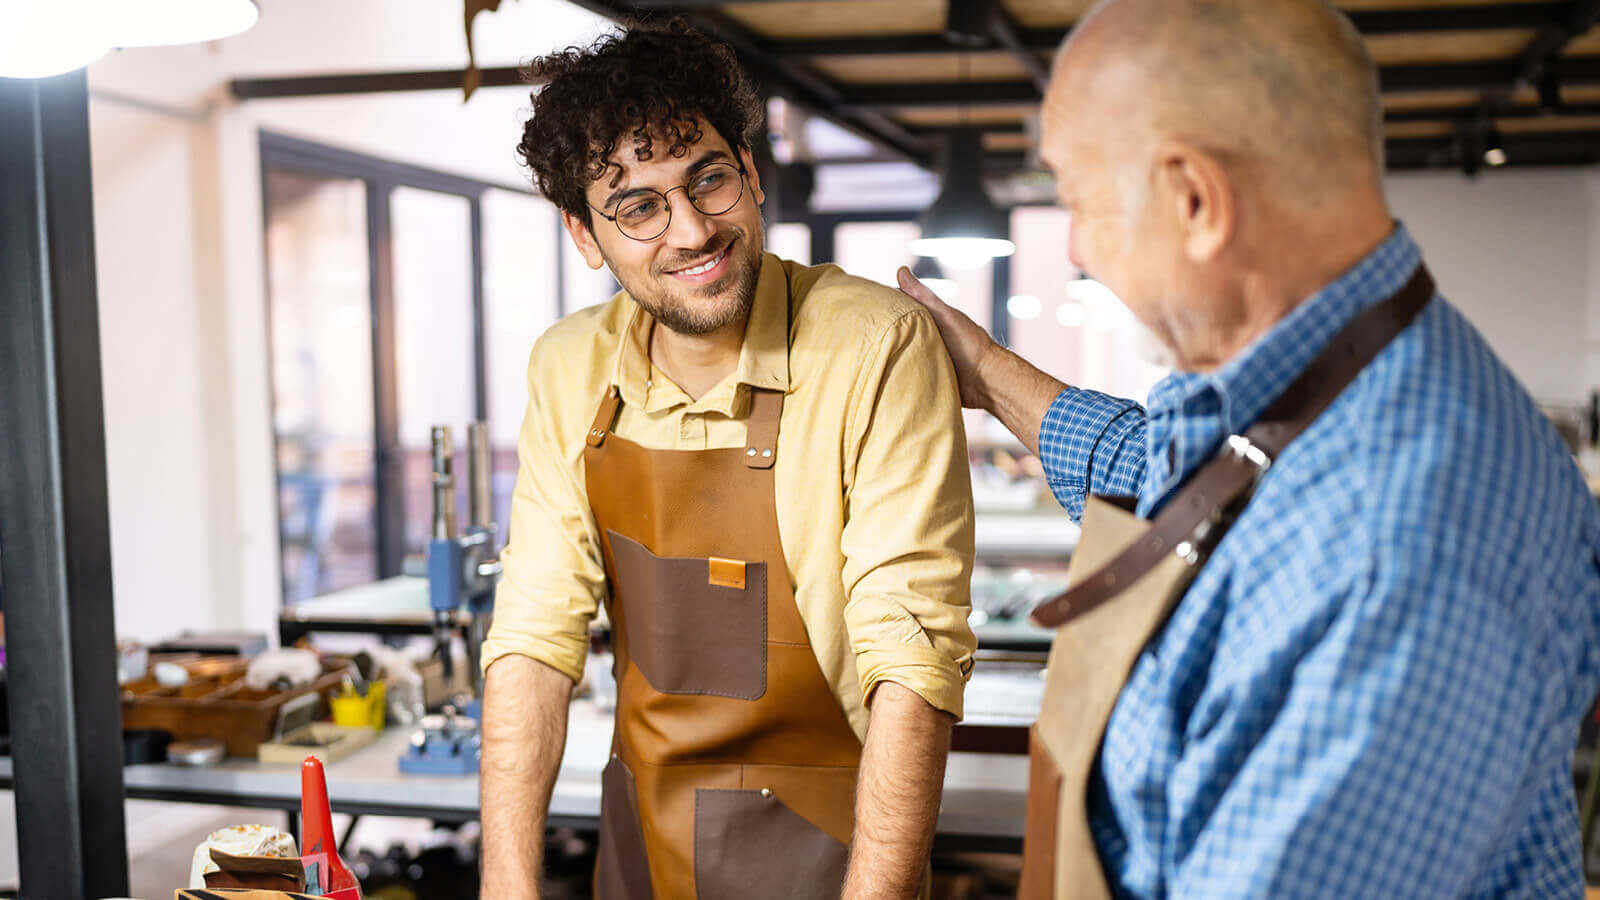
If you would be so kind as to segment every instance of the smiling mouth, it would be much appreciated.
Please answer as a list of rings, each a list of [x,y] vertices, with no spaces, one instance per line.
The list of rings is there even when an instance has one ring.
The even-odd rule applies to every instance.
[[[701,263],[688,267],[677,269],[667,270],[667,274],[685,276],[698,276],[711,271],[721,264],[730,254],[733,244],[731,240],[721,251],[711,258]]]

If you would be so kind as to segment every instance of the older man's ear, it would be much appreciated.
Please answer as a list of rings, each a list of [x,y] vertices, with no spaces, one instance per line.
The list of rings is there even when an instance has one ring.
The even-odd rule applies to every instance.
[[[1232,239],[1237,223],[1237,199],[1229,173],[1215,156],[1191,144],[1170,140],[1158,144],[1155,158],[1157,203],[1173,213],[1184,252],[1191,263],[1201,264],[1213,261]]]

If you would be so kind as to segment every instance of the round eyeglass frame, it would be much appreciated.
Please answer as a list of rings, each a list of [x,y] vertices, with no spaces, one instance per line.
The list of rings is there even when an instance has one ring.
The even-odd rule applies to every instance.
[[[703,167],[695,172],[694,178],[715,166],[723,166],[737,169],[740,189],[738,194],[728,206],[716,213],[702,209],[688,191],[688,184],[677,185],[664,192],[649,188],[641,189],[661,198],[663,208],[667,213],[666,218],[660,230],[649,237],[639,237],[631,233],[620,224],[617,216],[608,214],[592,204],[586,203],[594,212],[611,222],[623,236],[641,243],[646,243],[659,239],[671,226],[672,208],[667,196],[673,191],[683,190],[692,207],[703,215],[712,217],[724,215],[737,207],[742,200],[747,180],[747,170],[741,160],[737,165],[727,162],[717,162]]]

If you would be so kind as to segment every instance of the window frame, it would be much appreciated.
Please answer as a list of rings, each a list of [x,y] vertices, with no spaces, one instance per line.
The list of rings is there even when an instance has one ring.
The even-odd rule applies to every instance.
[[[482,200],[486,191],[497,190],[539,197],[529,186],[491,182],[373,156],[262,129],[258,132],[263,254],[262,271],[266,320],[269,408],[276,417],[277,385],[272,343],[274,303],[271,286],[270,257],[265,252],[269,211],[268,174],[270,170],[362,181],[365,193],[369,307],[372,342],[374,515],[377,567],[373,582],[403,573],[405,546],[405,517],[403,461],[399,438],[399,410],[395,322],[395,279],[391,224],[391,200],[396,188],[406,187],[466,198],[470,211],[471,300],[473,320],[473,418],[487,418],[488,386],[486,362],[484,252]],[[555,293],[557,318],[566,315],[564,255],[558,249],[554,256]],[[280,503],[276,503],[279,570],[283,568],[283,516]],[[281,481],[277,452],[273,453],[274,491]],[[287,578],[282,583],[281,605],[290,602]],[[559,227],[559,211],[551,210]]]

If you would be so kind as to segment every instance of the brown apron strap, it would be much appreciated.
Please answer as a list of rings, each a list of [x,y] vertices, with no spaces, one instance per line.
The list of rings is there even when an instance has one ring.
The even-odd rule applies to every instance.
[[[772,467],[776,459],[777,440],[784,399],[783,391],[755,388],[750,388],[750,411],[747,423],[746,466],[757,469],[767,469]]]
[[[1112,598],[1156,565],[1165,553],[1174,552],[1193,567],[1220,539],[1274,458],[1313,422],[1383,348],[1415,319],[1434,296],[1434,281],[1421,264],[1400,292],[1366,311],[1346,326],[1243,436],[1231,435],[1219,454],[1192,476],[1154,519],[1149,533],[1080,583],[1038,605],[1031,617],[1044,627],[1057,627]]]
[[[621,404],[620,391],[616,385],[608,386],[586,438],[587,445],[594,447],[601,446],[614,425]]]

